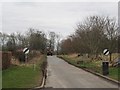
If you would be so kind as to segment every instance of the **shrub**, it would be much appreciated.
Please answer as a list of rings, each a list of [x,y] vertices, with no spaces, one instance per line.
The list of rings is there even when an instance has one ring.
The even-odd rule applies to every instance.
[[[25,54],[21,51],[16,51],[15,57],[18,58],[19,61],[21,62],[25,62]]]

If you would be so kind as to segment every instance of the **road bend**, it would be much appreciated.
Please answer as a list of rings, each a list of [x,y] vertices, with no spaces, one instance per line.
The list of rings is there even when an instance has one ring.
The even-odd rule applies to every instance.
[[[118,88],[118,85],[112,84],[114,83],[108,82],[108,81],[97,76],[83,70],[73,66],[69,64],[63,60],[59,58],[58,58],[55,56],[48,56],[47,59],[48,57],[47,62],[48,60],[47,74],[47,78],[45,87],[48,88]]]

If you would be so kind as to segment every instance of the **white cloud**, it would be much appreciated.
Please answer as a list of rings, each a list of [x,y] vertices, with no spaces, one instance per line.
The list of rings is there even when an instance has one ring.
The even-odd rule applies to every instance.
[[[26,2],[18,3],[13,2],[9,3],[3,3],[2,14],[3,14],[2,21],[3,27],[3,31],[9,33],[18,31],[23,32],[29,28],[30,27],[32,27],[40,29],[47,31],[51,30],[52,31],[59,32],[65,36],[73,32],[74,32],[74,27],[75,27],[77,22],[81,21],[86,17],[92,15],[103,15],[107,16],[107,15],[118,18],[117,17],[117,3],[110,2],[104,3],[106,2],[97,3],[99,2],[94,3],[90,2],[85,3],[81,2],[64,2],[60,3],[50,2],[52,3],[44,2],[37,3],[35,2]]]
[[[1,0],[1,2],[96,2],[96,0]],[[97,2],[118,2],[120,0],[97,0]]]

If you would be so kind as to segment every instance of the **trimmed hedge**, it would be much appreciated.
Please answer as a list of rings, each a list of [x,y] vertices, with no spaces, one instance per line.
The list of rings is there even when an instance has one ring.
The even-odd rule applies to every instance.
[[[20,51],[15,51],[17,52],[13,55],[21,62],[25,62],[25,55],[22,50]],[[39,51],[33,50],[31,51],[30,52],[27,56],[28,60],[29,60],[35,57],[40,55],[41,53]]]
[[[1,52],[2,54],[2,69],[6,69],[10,66],[11,62],[12,53],[10,52]]]

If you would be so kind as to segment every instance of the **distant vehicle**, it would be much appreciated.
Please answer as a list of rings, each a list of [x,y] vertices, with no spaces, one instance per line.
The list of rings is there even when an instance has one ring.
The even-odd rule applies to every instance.
[[[47,55],[51,55],[52,57],[53,53],[53,50],[49,48],[47,50]]]

